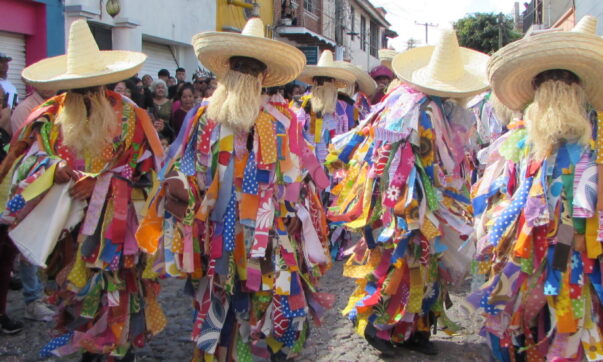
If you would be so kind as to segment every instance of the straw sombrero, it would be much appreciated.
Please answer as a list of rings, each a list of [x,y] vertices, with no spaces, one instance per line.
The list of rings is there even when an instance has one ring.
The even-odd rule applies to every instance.
[[[455,31],[451,29],[446,29],[441,31],[440,39],[436,46],[429,46],[410,49],[395,56],[392,63],[393,70],[401,80],[418,90],[429,95],[460,98],[478,94],[489,87],[486,72],[489,56],[477,51],[459,46]]]
[[[603,73],[603,39],[595,34],[597,19],[591,16],[584,16],[572,31],[563,31],[544,33],[525,37],[502,48],[493,55],[488,68],[489,77],[494,91],[499,100],[506,106],[515,111],[521,111],[533,100],[534,92],[532,81],[536,75],[546,70],[559,69],[564,69],[572,72],[578,76],[591,104],[598,110],[603,110],[603,85],[600,78]]]
[[[305,55],[298,49],[286,43],[266,38],[264,34],[264,24],[260,18],[250,18],[241,33],[217,32],[203,32],[192,37],[192,44],[200,62],[220,79],[229,69],[229,59],[234,56],[242,56],[256,59],[267,65],[267,73],[263,83],[263,87],[272,87],[286,84],[296,79],[306,63]]]
[[[129,51],[100,51],[85,20],[78,20],[72,23],[70,29],[67,54],[41,60],[27,67],[22,71],[22,75],[28,83],[37,88],[46,90],[86,88],[114,83],[128,78],[134,75],[139,71],[147,57],[144,53]]]
[[[350,84],[354,83],[356,79],[355,75],[352,71],[337,64],[333,59],[333,53],[329,50],[323,50],[319,59],[317,65],[306,65],[302,73],[299,75],[298,80],[308,84],[313,84],[313,77],[329,77],[335,79],[335,84],[337,88],[345,88]]]
[[[336,61],[335,64],[339,66],[349,70],[354,74],[360,90],[368,96],[371,97],[375,93],[377,86],[376,82],[371,77],[369,74],[358,66],[344,61]]]
[[[387,67],[391,70],[392,70],[392,63],[393,59],[397,54],[397,53],[394,49],[390,49],[385,48],[378,50],[378,56],[381,64]]]

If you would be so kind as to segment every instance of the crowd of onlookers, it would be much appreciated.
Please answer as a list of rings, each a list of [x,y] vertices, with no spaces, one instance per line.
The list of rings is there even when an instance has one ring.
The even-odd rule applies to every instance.
[[[217,86],[217,80],[211,76],[196,72],[192,77],[192,82],[187,81],[186,69],[178,68],[175,73],[175,77],[171,76],[168,69],[160,69],[155,80],[152,75],[146,74],[140,78],[136,76],[108,86],[112,90],[128,97],[140,107],[146,109],[154,124],[164,145],[171,143],[178,133],[187,113],[191,109],[203,99],[211,96]]]

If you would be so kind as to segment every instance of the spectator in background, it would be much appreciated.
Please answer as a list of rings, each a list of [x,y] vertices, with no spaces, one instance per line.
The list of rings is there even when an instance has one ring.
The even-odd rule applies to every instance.
[[[142,78],[143,87],[148,88],[150,87],[153,81],[153,77],[151,75],[147,74],[145,74]]]
[[[194,86],[196,90],[200,90],[202,93],[206,90],[208,86],[209,79],[207,76],[203,76],[204,75],[197,77],[197,78],[194,83]]]
[[[182,83],[186,82],[186,71],[184,68],[180,67],[176,69],[176,79],[178,83]]]
[[[15,108],[18,103],[18,93],[16,88],[8,79],[9,63],[13,58],[4,53],[0,52],[0,87],[2,87],[4,91],[4,104],[9,106],[11,110]]]
[[[56,95],[56,90],[40,90],[33,87],[31,94],[22,101],[14,110],[12,114],[10,124],[11,122],[10,132],[13,134],[18,133],[17,132],[23,123],[27,118],[34,108],[43,103],[47,99],[52,97]]]
[[[144,103],[142,108],[148,109],[148,108],[152,106],[152,100],[153,98],[152,93],[150,89],[153,82],[153,77],[147,74],[143,76],[142,80],[144,89],[143,88],[144,94]]]
[[[217,81],[215,78],[211,78],[208,82],[208,85],[204,93],[204,98],[208,98],[212,96],[214,92],[217,87],[218,82]]]
[[[166,84],[166,86],[169,80],[170,76],[170,75],[169,71],[166,69],[161,69],[158,73],[158,79],[163,80]]]
[[[108,88],[113,91],[122,95],[128,97],[126,84],[125,81],[119,81],[118,83],[112,84],[107,87]]]
[[[193,91],[194,101],[194,105],[196,105],[200,104],[203,98],[204,94],[204,92],[196,88],[194,88]]]
[[[133,77],[125,80],[126,90],[126,96],[132,100],[137,106],[144,107],[144,91],[142,87],[142,81],[137,77]]]
[[[300,85],[293,83],[288,83],[284,88],[284,97],[287,101],[291,101],[303,95],[303,89]]]
[[[172,85],[169,85],[169,89],[168,96],[171,100],[177,100],[177,97],[179,90],[178,86],[184,83],[185,82],[186,72],[184,68],[180,67],[176,69],[176,75],[175,79],[176,83]],[[171,80],[173,78],[170,78],[170,82]]]
[[[183,86],[179,89],[178,96],[179,106],[174,112],[172,116],[172,120],[171,125],[174,135],[178,135],[186,114],[192,109],[195,104],[194,93],[194,89],[191,83],[183,83]]]
[[[391,81],[393,80],[394,76],[393,72],[390,69],[383,65],[379,65],[370,72],[370,76],[374,79],[377,84],[377,90],[371,100],[371,104],[374,105],[380,102],[384,95]]]
[[[10,127],[12,110],[7,101],[8,97],[7,93],[5,92],[2,86],[0,86],[0,94],[2,102],[0,104],[0,140],[4,136],[10,137],[11,125]],[[0,154],[4,156],[4,151],[0,150]],[[1,134],[3,130],[7,134],[5,135]]]
[[[167,82],[168,87],[173,87],[177,85],[177,83],[176,78],[175,78],[171,76],[170,76]]]
[[[8,334],[15,334],[19,332],[23,329],[23,323],[13,320],[7,316],[6,311],[7,298],[11,279],[11,274],[14,261],[19,252],[8,236],[8,225],[0,225],[0,328],[3,333]],[[11,111],[5,100],[5,92],[0,85],[0,124],[10,123]],[[4,205],[6,202],[7,189],[0,190],[0,202]],[[9,187],[9,183],[3,183],[3,187]],[[3,152],[1,158],[5,158]]]
[[[152,105],[149,109],[149,112],[153,118],[154,123],[157,130],[160,133],[171,137],[173,133],[170,127],[171,122],[172,102],[167,96],[167,87],[165,82],[161,79],[152,82],[151,89],[153,96]]]

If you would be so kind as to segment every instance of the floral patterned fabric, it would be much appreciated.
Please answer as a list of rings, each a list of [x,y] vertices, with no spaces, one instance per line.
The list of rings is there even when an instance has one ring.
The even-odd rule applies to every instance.
[[[96,177],[97,181],[83,221],[72,233],[77,241],[77,253],[72,260],[64,260],[63,268],[56,278],[60,287],[54,299],[60,306],[56,328],[57,336],[41,352],[42,357],[67,355],[80,350],[123,357],[130,346],[143,346],[149,337],[160,332],[165,325],[165,319],[156,298],[160,288],[155,279],[142,278],[142,271],[146,260],[137,247],[134,234],[138,226],[137,206],[144,203],[145,195],[139,181],[149,177],[155,166],[155,161],[142,125],[146,113],[126,98],[107,90],[106,95],[119,118],[121,133],[99,156],[79,158],[62,143],[61,128],[55,121],[64,101],[65,94],[51,98],[33,112],[17,139],[36,139],[17,164],[12,175],[12,184],[2,220],[13,228],[37,206],[49,189],[42,189],[33,195],[31,186],[54,170],[57,163],[63,159],[80,176]]]
[[[415,332],[427,332],[438,317],[449,332],[458,328],[445,317],[444,306],[448,301],[448,286],[462,280],[472,255],[472,243],[465,243],[472,231],[464,145],[468,130],[462,122],[448,117],[462,111],[455,105],[435,97],[430,97],[402,86],[390,93],[353,131],[335,138],[327,162],[331,168],[344,168],[345,177],[332,191],[336,198],[328,213],[329,219],[364,235],[344,269],[345,275],[356,279],[358,287],[351,296],[343,313],[353,320],[359,334],[363,336],[369,323],[375,327],[379,338],[398,343],[404,342]]]
[[[252,129],[248,132],[235,132],[206,118],[206,102],[190,111],[179,136],[170,151],[161,178],[179,178],[189,193],[188,207],[182,220],[165,210],[166,197],[164,183],[156,190],[147,215],[137,234],[139,246],[152,255],[154,274],[189,278],[187,287],[194,299],[195,312],[192,337],[196,345],[195,359],[228,358],[244,361],[270,358],[271,354],[282,353],[290,358],[300,352],[308,335],[308,322],[312,316],[316,321],[334,301],[333,296],[316,291],[318,279],[330,267],[326,220],[319,194],[326,178],[309,144],[304,141],[301,127],[287,105],[273,100],[264,104]],[[301,223],[301,231],[290,235],[286,226],[289,217],[297,217]]]
[[[480,266],[478,272],[486,276],[487,282],[468,298],[469,303],[482,313],[485,319],[482,334],[486,336],[494,357],[501,361],[512,361],[523,356],[529,361],[558,360],[579,361],[585,358],[590,361],[602,360],[601,319],[603,315],[600,256],[603,252],[598,237],[598,218],[596,214],[597,180],[595,153],[589,145],[561,144],[553,154],[545,160],[537,160],[531,157],[526,132],[521,122],[509,125],[510,130],[490,147],[488,165],[483,176],[473,187],[472,194],[475,213],[478,251],[476,258]],[[576,249],[576,243],[583,239],[584,249]]]

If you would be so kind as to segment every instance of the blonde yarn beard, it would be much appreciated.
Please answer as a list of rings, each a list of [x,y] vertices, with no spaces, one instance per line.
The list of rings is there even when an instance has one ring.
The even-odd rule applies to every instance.
[[[226,126],[235,131],[249,131],[253,126],[258,115],[262,102],[261,92],[262,88],[261,79],[258,77],[234,71],[228,71],[220,81],[214,93],[211,98],[207,110],[208,117],[218,123]]]
[[[326,82],[320,86],[315,84],[312,88],[311,93],[311,108],[314,113],[322,112],[323,114],[334,113],[336,109],[337,97],[337,90],[336,86],[334,82]]]
[[[55,122],[61,126],[63,143],[73,151],[80,157],[88,155],[93,156],[97,156],[101,154],[107,145],[111,143],[119,128],[116,115],[111,105],[105,96],[103,91],[94,92],[86,95],[70,91],[66,94],[63,107],[58,114]],[[88,116],[84,99],[88,97],[90,104],[90,113]]]
[[[585,145],[590,143],[592,130],[586,114],[586,96],[583,88],[577,83],[569,85],[562,81],[549,80],[541,84],[536,91],[533,103],[528,106],[525,111],[526,128],[529,142],[532,146],[532,153],[538,159],[543,159],[547,157],[563,142],[577,142]]]

